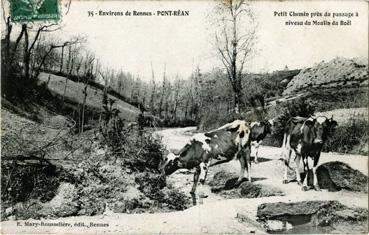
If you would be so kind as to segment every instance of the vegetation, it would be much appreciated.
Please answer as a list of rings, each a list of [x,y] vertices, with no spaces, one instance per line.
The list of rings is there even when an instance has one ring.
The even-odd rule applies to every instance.
[[[49,32],[60,30],[61,24],[14,24],[7,17],[5,34],[2,40],[1,77],[2,87],[2,145],[1,180],[2,220],[9,219],[13,216],[17,219],[101,214],[109,211],[129,213],[134,212],[180,210],[186,209],[189,201],[185,195],[164,182],[159,176],[157,168],[165,153],[161,139],[152,135],[152,127],[172,127],[197,125],[201,131],[218,127],[237,118],[243,118],[250,122],[278,116],[276,131],[265,143],[279,147],[283,137],[284,127],[288,119],[294,116],[308,117],[316,112],[341,107],[367,107],[367,91],[359,88],[349,88],[338,93],[334,90],[309,91],[301,98],[285,103],[277,103],[273,106],[268,102],[281,96],[288,82],[301,71],[287,69],[271,73],[259,74],[244,73],[244,65],[250,56],[256,39],[254,25],[244,33],[239,26],[244,17],[254,24],[253,16],[244,1],[227,1],[219,4],[215,11],[220,18],[214,20],[218,27],[215,45],[225,67],[202,73],[198,64],[189,78],[179,76],[169,77],[164,66],[160,74],[152,68],[152,78],[150,82],[144,82],[139,75],[134,75],[127,71],[103,67],[96,56],[85,47],[86,38],[72,37],[64,41],[50,37]],[[338,127],[336,132],[325,146],[324,151],[355,152],[366,153],[368,121],[355,118]],[[19,34],[14,35],[13,27],[19,27]]]
[[[21,30],[15,42],[10,41],[13,26],[8,17],[7,26],[7,33],[2,40],[2,82],[2,175],[1,180],[2,190],[2,221],[11,218],[20,219],[101,214],[108,211],[131,213],[131,212],[181,210],[187,207],[187,196],[168,185],[159,177],[157,168],[164,154],[164,148],[160,139],[153,137],[151,132],[144,128],[146,122],[142,120],[147,108],[145,94],[146,84],[124,72],[116,73],[110,69],[101,67],[94,54],[84,47],[84,39],[75,37],[63,42],[53,39],[45,40],[42,35],[59,28],[59,24],[41,25],[20,24]],[[162,91],[153,95],[163,97],[161,105],[160,122],[180,123],[179,115],[180,111],[180,90],[182,83],[179,78],[176,83],[163,82]],[[129,122],[121,118],[116,100],[110,94],[119,99],[129,95],[129,100],[141,109],[141,115]],[[64,75],[62,93],[57,93],[49,90],[51,75],[43,73],[48,79],[40,84],[40,74],[46,71],[56,74]],[[73,80],[82,86],[76,99],[67,96],[69,85]],[[103,95],[92,105],[88,101],[91,96],[91,85],[103,91]],[[185,116],[194,115],[190,108],[190,100],[187,100]],[[159,108],[155,102],[152,106],[154,113]],[[176,88],[172,94],[172,85]],[[127,86],[131,81],[132,87]],[[32,33],[35,26],[36,32]]]
[[[353,153],[367,155],[368,153],[368,131],[369,125],[367,119],[360,119],[352,118],[346,123],[337,127],[334,134],[327,141],[323,147],[323,151],[333,151],[343,153]]]

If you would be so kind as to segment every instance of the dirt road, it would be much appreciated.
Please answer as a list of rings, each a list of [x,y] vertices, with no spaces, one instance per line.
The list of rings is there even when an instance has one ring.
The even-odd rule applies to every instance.
[[[61,233],[107,233],[206,233],[265,233],[256,220],[257,205],[268,202],[295,202],[307,200],[336,200],[348,206],[368,208],[368,199],[367,194],[342,191],[337,192],[313,191],[302,192],[300,188],[296,183],[282,184],[283,165],[280,159],[280,148],[261,146],[259,154],[262,162],[252,165],[252,177],[254,183],[273,186],[284,192],[286,196],[278,196],[248,199],[225,199],[210,192],[209,187],[205,185],[201,190],[205,191],[210,197],[203,199],[202,204],[192,207],[186,210],[168,213],[142,214],[110,214],[90,217],[85,216],[62,218],[55,220],[38,220],[19,221],[18,227],[16,221],[6,221],[2,223],[1,232],[22,233]],[[155,133],[161,136],[168,149],[181,149],[190,138],[195,128],[174,128],[162,130]],[[320,163],[331,161],[342,161],[368,175],[368,160],[367,156],[337,154],[333,153],[322,153]],[[192,174],[182,171],[178,171],[167,179],[183,192],[189,193],[192,182]],[[208,179],[217,172],[221,170],[238,173],[239,169],[239,164],[236,160],[228,163],[211,168]],[[60,222],[69,223],[71,227],[65,226],[25,226],[25,222],[33,222],[40,223],[41,221],[45,223],[51,222],[56,223]],[[248,222],[239,222],[236,217],[238,213],[246,215]],[[108,227],[87,227],[91,222],[101,225],[108,223]],[[84,223],[85,227],[78,227],[74,223]]]

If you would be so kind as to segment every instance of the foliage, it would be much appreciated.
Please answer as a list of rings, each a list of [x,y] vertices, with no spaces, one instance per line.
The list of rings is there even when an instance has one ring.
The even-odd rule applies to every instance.
[[[330,136],[323,147],[323,151],[332,151],[344,153],[351,153],[368,154],[368,131],[369,125],[367,119],[350,119],[348,122],[338,126],[332,136]]]
[[[366,86],[362,88],[354,88],[340,89],[338,92],[337,89],[328,89],[312,90],[307,94],[306,99],[310,100],[314,100],[316,105],[316,111],[323,111],[341,108],[347,108],[366,107],[368,104],[368,90]]]
[[[61,169],[57,169],[54,165],[49,165],[27,164],[23,165],[15,160],[13,161],[2,161],[2,176],[1,180],[2,192],[2,201],[8,201],[12,203],[16,203],[30,199],[38,199],[42,202],[50,200],[54,197],[60,181],[72,181],[72,176]]]
[[[142,191],[144,195],[151,199],[155,200],[159,205],[157,206],[161,207],[164,203],[169,209],[182,210],[186,209],[189,203],[189,198],[182,193],[175,189],[170,185],[166,185],[162,178],[152,174],[146,172],[139,174],[135,177],[135,182],[137,183],[138,189]]]

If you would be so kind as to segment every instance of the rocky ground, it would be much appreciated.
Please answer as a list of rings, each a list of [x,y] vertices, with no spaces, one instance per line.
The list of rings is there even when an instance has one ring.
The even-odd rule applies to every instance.
[[[213,190],[215,175],[224,172],[231,178],[238,173],[239,163],[234,161],[211,168],[206,185],[198,188],[198,193],[208,194],[207,198],[200,199],[199,204],[183,211],[164,213],[148,213],[134,214],[114,213],[110,211],[105,211],[104,215],[69,217],[51,220],[2,221],[2,231],[14,233],[54,233],[63,231],[63,233],[160,233],[266,233],[268,228],[277,231],[284,228],[293,228],[293,223],[276,221],[276,223],[262,221],[260,215],[260,206],[270,204],[272,208],[274,203],[286,203],[286,207],[291,206],[287,203],[306,203],[303,201],[315,201],[317,208],[325,208],[326,201],[334,201],[333,204],[342,209],[335,218],[363,218],[367,217],[368,203],[367,193],[344,190],[333,192],[327,190],[302,192],[299,186],[294,181],[287,184],[282,184],[283,165],[280,159],[280,149],[262,146],[260,150],[260,164],[252,164],[252,184],[245,183],[255,188],[259,193],[250,193],[246,190],[238,189],[232,193],[223,194]],[[343,162],[367,176],[368,172],[367,156],[353,155],[345,155],[333,153],[322,153],[320,164],[335,161]],[[162,137],[168,149],[179,149],[188,141],[195,128],[176,128],[162,130],[156,133]],[[188,193],[192,185],[192,172],[182,170],[168,177],[168,182],[181,191]],[[350,223],[336,230],[327,230],[331,232],[367,232],[367,223],[354,227],[359,230],[352,230]],[[312,226],[303,226],[298,230],[287,230],[300,233],[307,232],[320,233],[324,230],[314,230]],[[41,222],[45,223],[50,222],[56,223],[61,222],[71,224],[63,226],[41,226]],[[31,226],[30,222],[39,223]],[[22,226],[16,226],[18,221]]]
[[[309,68],[304,69],[289,82],[286,88],[283,93],[283,95],[288,95],[309,88],[347,88],[351,86],[364,86],[364,87],[368,85],[368,64],[367,59],[361,58],[345,59],[347,58],[338,57],[328,62],[323,61]]]

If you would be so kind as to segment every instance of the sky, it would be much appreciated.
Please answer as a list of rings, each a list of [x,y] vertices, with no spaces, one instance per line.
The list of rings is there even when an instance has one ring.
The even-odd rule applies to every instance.
[[[114,69],[120,69],[138,76],[145,80],[151,79],[151,63],[157,76],[162,75],[165,64],[168,76],[174,78],[177,74],[183,78],[188,78],[197,64],[203,73],[209,71],[216,67],[221,67],[221,62],[217,56],[213,45],[214,39],[214,30],[209,23],[208,14],[217,3],[210,1],[78,1],[73,0],[69,12],[62,20],[62,30],[54,33],[56,37],[68,38],[75,35],[84,35],[87,39],[86,47],[94,52],[101,63]],[[282,69],[287,65],[289,69],[309,67],[323,60],[328,61],[338,56],[350,58],[355,57],[367,57],[368,51],[368,4],[364,1],[260,1],[252,2],[251,6],[255,13],[259,26],[257,32],[258,39],[255,47],[256,55],[245,66],[247,72],[269,72]],[[351,26],[286,26],[285,21],[290,20],[294,21],[307,20],[312,18],[275,16],[276,12],[316,12],[345,13],[349,12],[358,13],[358,17],[351,17]],[[182,17],[166,16],[98,16],[88,17],[88,11],[97,12],[102,11],[148,11],[155,12],[159,10],[188,10],[191,14]],[[344,17],[335,17],[338,21],[349,19]],[[316,20],[324,20],[321,16]],[[334,20],[330,17],[324,19]]]

